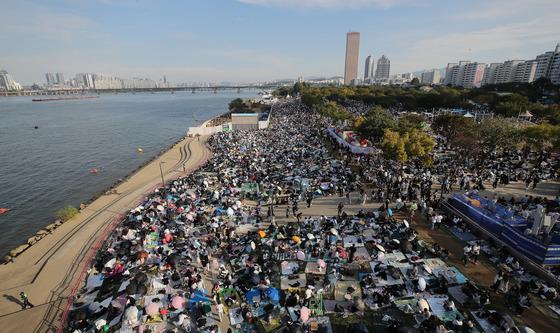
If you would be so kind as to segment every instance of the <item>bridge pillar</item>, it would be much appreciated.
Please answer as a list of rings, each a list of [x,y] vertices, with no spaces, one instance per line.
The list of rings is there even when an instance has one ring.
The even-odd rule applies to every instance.
[[[217,94],[217,88],[213,88],[214,95],[215,94]]]
[[[195,94],[195,89],[193,87],[192,92],[192,94]]]

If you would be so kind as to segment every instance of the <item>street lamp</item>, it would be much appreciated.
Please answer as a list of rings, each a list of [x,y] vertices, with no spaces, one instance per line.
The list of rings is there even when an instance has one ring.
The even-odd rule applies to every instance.
[[[160,161],[159,164],[160,171],[162,183],[162,187],[165,187],[165,182],[163,173],[162,168],[162,164],[167,163],[163,161]]]

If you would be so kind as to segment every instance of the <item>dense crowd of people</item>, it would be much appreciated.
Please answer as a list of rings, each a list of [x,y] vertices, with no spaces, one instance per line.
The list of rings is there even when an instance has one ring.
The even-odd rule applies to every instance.
[[[498,168],[490,165],[482,172],[475,173],[448,160],[427,168],[414,164],[402,166],[375,156],[352,155],[328,140],[324,133],[330,122],[294,100],[274,108],[269,129],[255,131],[235,131],[215,134],[208,140],[214,156],[197,172],[176,180],[152,193],[143,204],[130,211],[96,257],[85,287],[75,300],[68,325],[75,332],[224,332],[249,332],[282,328],[285,332],[332,331],[336,325],[333,318],[392,308],[396,310],[374,323],[387,331],[456,332],[476,332],[482,323],[508,330],[512,326],[505,315],[489,310],[489,293],[467,279],[458,268],[445,264],[450,252],[436,244],[430,245],[420,239],[408,221],[415,216],[425,216],[434,229],[445,223],[461,226],[460,220],[449,221],[438,209],[443,196],[456,184],[463,189],[480,185],[476,177],[499,176]],[[515,292],[505,287],[507,273],[496,277],[495,289],[506,293],[519,314],[530,306],[528,291],[543,285],[515,285]],[[302,206],[311,207],[315,198],[330,195],[338,200],[338,215],[315,214],[302,217]],[[359,210],[355,215],[347,212],[345,205],[356,203],[356,192],[360,203],[377,202],[380,209]],[[482,244],[476,241],[465,249],[465,263],[478,261]],[[537,291],[556,299],[550,287]],[[366,332],[367,327],[358,325],[347,331]]]

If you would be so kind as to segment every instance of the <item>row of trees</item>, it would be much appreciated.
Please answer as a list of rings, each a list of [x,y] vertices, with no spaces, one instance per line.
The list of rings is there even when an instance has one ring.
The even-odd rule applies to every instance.
[[[436,132],[444,137],[450,145],[454,146],[463,150],[468,153],[479,153],[484,154],[486,151],[496,149],[508,149],[521,148],[525,147],[538,150],[545,149],[555,149],[560,148],[560,126],[547,123],[543,123],[535,126],[520,126],[509,119],[500,117],[488,118],[484,118],[478,123],[471,118],[466,118],[460,115],[448,114],[444,114],[435,118],[432,127]]]
[[[363,101],[364,103],[377,105],[385,108],[400,107],[407,110],[441,108],[460,108],[471,110],[481,105],[486,106],[490,110],[503,117],[516,117],[521,113],[528,111],[532,113],[537,120],[544,121],[554,125],[560,125],[560,104],[544,105],[536,102],[547,96],[552,101],[560,102],[560,86],[553,85],[545,79],[540,79],[530,84],[509,84],[486,86],[475,89],[465,89],[457,87],[438,86],[429,91],[425,91],[415,88],[404,88],[396,86],[324,87],[310,87],[304,83],[296,83],[293,88],[281,88],[276,93],[300,95],[304,103],[310,107],[320,104],[324,101],[333,101],[343,105],[349,101]]]

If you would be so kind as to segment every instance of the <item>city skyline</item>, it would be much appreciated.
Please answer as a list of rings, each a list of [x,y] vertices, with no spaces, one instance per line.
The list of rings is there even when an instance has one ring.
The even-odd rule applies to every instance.
[[[300,1],[250,0],[218,0],[211,3],[170,1],[159,3],[148,1],[106,1],[78,2],[65,0],[9,2],[1,0],[2,4],[0,38],[5,46],[0,54],[0,67],[6,70],[23,85],[43,82],[45,73],[54,70],[64,73],[105,73],[119,77],[143,77],[158,78],[166,72],[172,82],[202,81],[207,82],[235,81],[244,82],[315,76],[342,76],[344,69],[340,59],[345,56],[343,32],[350,30],[362,32],[361,55],[371,53],[376,59],[383,53],[391,58],[391,73],[403,73],[443,67],[453,59],[470,59],[487,64],[515,59],[531,59],[534,55],[547,50],[558,41],[558,34],[560,2],[547,0],[525,1],[457,1],[452,3],[436,0],[409,1],[391,0],[304,0]],[[214,6],[221,6],[226,10],[215,12]],[[364,77],[360,66],[357,77]],[[427,22],[426,17],[438,18]]]

